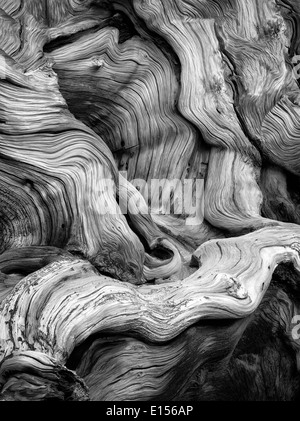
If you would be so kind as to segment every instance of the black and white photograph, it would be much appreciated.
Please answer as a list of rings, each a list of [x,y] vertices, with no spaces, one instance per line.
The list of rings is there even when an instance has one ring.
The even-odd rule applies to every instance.
[[[0,0],[0,400],[4,410],[6,402],[85,402],[83,410],[96,401],[103,419],[202,418],[205,402],[300,402],[300,0]],[[34,415],[35,406],[27,412]]]

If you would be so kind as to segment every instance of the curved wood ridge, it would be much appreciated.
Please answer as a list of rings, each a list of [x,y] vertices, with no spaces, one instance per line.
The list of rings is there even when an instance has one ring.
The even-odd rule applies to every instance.
[[[300,9],[296,0],[45,0],[0,0],[0,400],[106,400],[199,399],[193,385],[199,389],[200,399],[227,399],[226,388],[234,395],[240,386],[246,400],[264,399],[293,400],[299,395],[300,338],[292,332],[299,310],[300,239],[299,186],[299,119],[300,101],[296,62],[299,52]],[[268,338],[260,355],[249,338],[269,329],[276,333],[276,339]],[[268,371],[276,386],[272,394],[264,376]],[[252,356],[256,355],[257,377],[253,376]],[[245,376],[248,389],[240,385],[238,377]]]

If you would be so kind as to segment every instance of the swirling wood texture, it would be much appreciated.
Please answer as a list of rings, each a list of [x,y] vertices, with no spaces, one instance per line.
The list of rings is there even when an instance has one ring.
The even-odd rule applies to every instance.
[[[298,145],[300,105],[298,74],[300,9],[296,0],[0,0],[0,400],[217,400],[260,400],[294,400],[300,397],[300,331],[294,323],[300,321],[299,286],[300,262],[300,149]]]

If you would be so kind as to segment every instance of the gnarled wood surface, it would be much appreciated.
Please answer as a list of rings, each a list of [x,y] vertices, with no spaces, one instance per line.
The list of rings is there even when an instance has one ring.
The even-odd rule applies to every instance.
[[[299,87],[293,62],[299,51],[300,8],[296,0],[44,0],[0,0],[0,400],[113,400],[192,399],[293,400],[300,397],[300,335],[293,334],[295,316],[300,315],[299,292],[300,257],[299,170]],[[180,202],[183,190],[191,197],[199,180],[204,191],[195,200]]]

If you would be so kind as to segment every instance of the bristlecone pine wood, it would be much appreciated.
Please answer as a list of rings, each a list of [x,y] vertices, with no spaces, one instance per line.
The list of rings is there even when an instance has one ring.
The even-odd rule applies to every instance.
[[[300,398],[300,328],[295,336],[295,316],[300,315],[300,101],[297,58],[300,53],[300,0],[0,0],[0,401],[39,400],[295,400]],[[174,198],[185,182],[202,179],[204,193],[194,206],[204,216],[196,225],[186,223],[192,215],[188,206],[179,215]],[[176,181],[171,213],[161,211],[170,199],[167,187],[154,191],[151,208],[145,187],[137,188],[131,180],[143,180],[149,184],[154,179]]]

